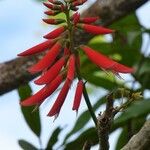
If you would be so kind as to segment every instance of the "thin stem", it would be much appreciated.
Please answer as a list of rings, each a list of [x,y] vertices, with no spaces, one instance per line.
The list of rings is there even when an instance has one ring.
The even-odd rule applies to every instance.
[[[70,7],[68,3],[66,1],[67,8],[68,8],[65,13],[66,14],[66,18],[68,27],[68,31],[69,45],[70,43],[69,48],[72,53],[75,53],[74,48],[74,38],[73,40],[74,35],[72,34],[74,34],[74,30],[72,24],[70,20]],[[83,93],[84,97],[89,111],[92,118],[94,122],[96,127],[97,127],[97,119],[94,112],[91,104],[90,101],[89,97],[87,93],[85,85],[84,84]],[[82,77],[80,76],[80,72],[78,68],[79,67],[76,67],[77,75],[78,79],[81,80],[82,80]]]
[[[88,108],[90,114],[94,122],[96,127],[97,127],[97,119],[93,110],[89,97],[87,93],[87,91],[85,86],[84,84],[83,92],[84,98]]]

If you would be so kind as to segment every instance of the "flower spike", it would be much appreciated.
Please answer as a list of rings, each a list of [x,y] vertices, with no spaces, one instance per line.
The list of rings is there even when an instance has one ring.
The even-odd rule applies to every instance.
[[[80,56],[78,50],[79,46],[91,61],[99,67],[104,70],[108,70],[112,71],[115,75],[119,76],[119,73],[132,73],[133,69],[125,66],[92,49],[87,46],[81,45],[76,46],[77,43],[74,43],[74,36],[76,36],[75,32],[79,29],[81,29],[89,33],[98,35],[101,34],[107,34],[112,33],[115,31],[101,26],[91,25],[99,19],[98,17],[88,17],[82,18],[77,11],[79,6],[85,3],[88,0],[48,0],[48,2],[42,4],[47,7],[48,11],[43,12],[50,17],[42,20],[49,25],[60,25],[49,33],[43,36],[47,40],[17,55],[20,56],[28,56],[42,52],[45,52],[43,57],[34,65],[28,69],[32,74],[40,72],[43,74],[39,78],[34,81],[35,84],[40,85],[45,85],[44,87],[32,96],[21,102],[21,105],[25,106],[40,105],[44,102],[44,100],[48,97],[58,88],[61,83],[65,80],[64,84],[60,91],[56,100],[48,114],[48,116],[58,116],[59,113],[66,98],[69,91],[71,85],[76,76],[79,81],[78,81],[76,89],[73,103],[72,110],[78,111],[80,104],[83,92],[84,84],[82,80],[80,65]],[[60,17],[55,15],[62,13],[65,15],[65,19],[57,18]],[[72,14],[72,11],[75,11],[72,16],[69,14]]]

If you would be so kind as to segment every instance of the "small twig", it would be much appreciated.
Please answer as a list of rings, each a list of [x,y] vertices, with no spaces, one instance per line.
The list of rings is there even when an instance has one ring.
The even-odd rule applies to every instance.
[[[83,148],[81,149],[84,150],[90,150],[91,148],[91,142],[90,141],[86,141],[84,144]]]
[[[113,108],[113,94],[111,93],[107,98],[106,110],[105,111],[102,115],[99,115],[97,124],[98,136],[99,136],[100,148],[98,149],[105,150],[109,150],[109,134],[112,121],[114,117]]]

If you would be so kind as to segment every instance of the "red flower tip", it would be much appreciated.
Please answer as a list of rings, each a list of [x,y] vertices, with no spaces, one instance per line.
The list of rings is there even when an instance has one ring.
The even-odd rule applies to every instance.
[[[57,0],[48,0],[49,2],[53,4],[60,5],[62,4],[62,2]]]
[[[36,73],[48,68],[48,67],[52,66],[51,65],[55,60],[55,59],[59,53],[61,49],[61,45],[60,42],[59,42],[55,43],[55,44],[48,52],[38,63],[28,69],[28,71],[32,73]]]
[[[43,75],[38,79],[33,82],[37,84],[39,85],[46,84],[47,84],[51,82],[51,81],[55,79],[55,78],[58,74],[64,65],[65,63],[65,58],[64,57],[60,59],[48,70],[48,71],[43,74],[45,75]]]
[[[26,106],[39,105],[49,96],[56,90],[61,83],[63,79],[63,76],[62,75],[58,75],[51,83],[42,88],[42,89],[32,96],[28,98],[20,103],[22,106]]]
[[[80,80],[77,85],[76,91],[75,94],[74,101],[73,105],[72,110],[74,110],[78,111],[80,104],[82,96],[83,90],[83,86],[84,84],[82,80]]]
[[[99,21],[99,17],[88,17],[84,18],[81,18],[79,22],[83,23],[87,23],[88,24],[96,22],[98,19]]]
[[[44,38],[49,39],[51,39],[56,38],[60,35],[66,30],[66,26],[62,26],[56,29],[44,36]]]
[[[71,81],[74,79],[75,69],[75,56],[76,55],[72,54],[69,59],[68,69],[67,78],[68,79]]]
[[[57,40],[48,40],[35,46],[17,55],[20,56],[26,56],[35,54],[41,52],[45,50],[47,50],[47,49],[52,47],[56,41]]]
[[[47,3],[43,2],[44,5],[48,8],[52,10],[60,10],[62,8],[60,6]]]
[[[86,54],[90,60],[101,68],[103,69],[110,70],[116,73],[132,73],[133,71],[133,69],[125,66],[114,61],[104,55],[99,52],[99,53],[92,49],[86,46],[80,46],[80,47]]]
[[[55,25],[65,22],[65,20],[61,19],[42,19],[45,23],[50,24],[54,24]]]
[[[71,19],[73,20],[75,26],[79,21],[80,19],[80,14],[77,12],[75,13],[74,14]]]
[[[88,0],[75,0],[77,1],[73,1],[71,5],[74,6],[78,6],[83,4]]]
[[[48,116],[53,116],[58,115],[63,104],[68,93],[71,83],[71,81],[67,79],[64,84],[55,102],[51,109],[47,115]]]
[[[113,30],[99,26],[90,25],[86,24],[80,24],[76,25],[80,28],[81,28],[85,31],[93,34],[108,34],[114,32],[114,30]]]
[[[51,11],[46,11],[44,12],[45,14],[50,16],[54,16],[59,13],[59,11],[55,11],[49,10]]]

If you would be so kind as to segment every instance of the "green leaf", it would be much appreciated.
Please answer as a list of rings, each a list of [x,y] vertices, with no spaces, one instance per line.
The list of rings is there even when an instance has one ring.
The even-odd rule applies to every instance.
[[[64,140],[64,144],[70,136],[76,133],[82,129],[84,128],[84,127],[88,122],[91,118],[91,117],[88,110],[85,111],[80,115],[75,124],[73,128],[66,136]],[[105,96],[101,98],[94,104],[93,109],[95,111],[103,104],[104,104],[106,100],[105,97]]]
[[[34,108],[35,107],[27,107],[21,106],[21,110],[24,117],[26,121],[26,122],[33,132],[38,136],[40,136],[41,130],[41,126],[40,119],[39,110],[35,111],[36,112],[32,112]],[[18,88],[18,93],[20,97],[20,101],[21,101],[31,96],[32,95],[32,91],[30,86],[27,84]]]
[[[144,116],[150,113],[150,99],[146,99],[148,100],[142,100],[138,102],[133,103],[132,105],[125,110],[126,111],[122,113],[119,117],[114,120],[113,128],[117,128],[126,124],[126,122],[132,119],[138,118],[139,117]]]
[[[101,77],[96,75],[90,74],[92,73],[88,73],[86,74],[82,74],[83,78],[92,84],[96,85],[97,86],[101,87],[105,89],[110,90],[115,89],[113,88],[118,87],[118,84],[114,81],[116,80],[112,81],[109,79],[105,77],[110,75],[105,74],[107,75],[103,77]]]
[[[52,150],[54,145],[55,145],[58,140],[58,137],[62,129],[59,127],[57,128],[56,128],[49,139],[46,149],[47,150]]]
[[[39,150],[37,148],[30,143],[24,140],[19,140],[18,143],[23,150]]]
[[[91,142],[93,146],[94,145],[98,143],[98,138],[97,133],[95,128],[90,128],[88,129],[81,134],[78,138],[73,141],[69,143],[67,143],[66,147],[65,145],[65,150],[74,150],[76,148],[79,150],[81,150],[84,144],[87,140]]]
[[[129,15],[116,22],[111,25],[111,28],[113,28],[117,30],[117,31],[113,39],[113,43],[111,44],[112,48],[112,51],[121,55],[122,57],[121,61],[120,62],[127,65],[131,66],[135,64],[139,60],[140,56],[140,52],[142,44],[142,37],[141,30],[141,26],[137,17],[135,13],[133,13]]]
[[[138,69],[140,69],[138,73],[138,70],[136,74],[135,72],[135,78],[139,81],[142,86],[142,88],[145,88],[150,89],[150,83],[149,85],[150,81],[150,66],[149,68],[150,64],[150,58],[144,58],[144,57],[143,55],[143,59],[141,63],[142,63],[141,67]]]

